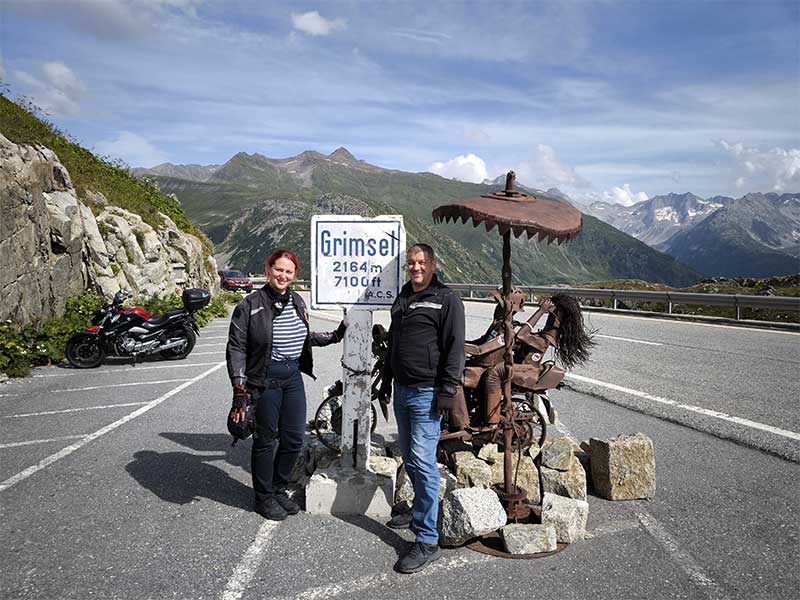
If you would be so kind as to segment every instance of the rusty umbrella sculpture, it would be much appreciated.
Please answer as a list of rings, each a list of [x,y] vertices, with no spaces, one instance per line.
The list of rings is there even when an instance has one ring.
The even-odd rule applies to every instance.
[[[548,244],[555,240],[559,244],[576,236],[581,230],[582,216],[579,210],[565,203],[549,198],[531,196],[515,190],[515,173],[511,171],[507,174],[505,190],[463,200],[437,207],[433,212],[433,218],[435,223],[461,220],[464,224],[471,218],[475,227],[483,223],[490,232],[496,225],[503,240],[502,297],[504,312],[504,334],[505,346],[504,361],[507,368],[502,387],[503,393],[502,411],[507,415],[511,415],[513,411],[511,384],[512,379],[514,334],[512,312],[512,303],[509,297],[512,289],[512,275],[510,259],[510,240],[512,232],[516,238],[525,232],[529,239],[538,236],[539,241],[547,240]],[[524,510],[523,505],[527,499],[524,491],[518,490],[514,483],[511,452],[514,425],[506,419],[503,434],[504,444],[504,489],[499,491],[510,518],[520,518]]]

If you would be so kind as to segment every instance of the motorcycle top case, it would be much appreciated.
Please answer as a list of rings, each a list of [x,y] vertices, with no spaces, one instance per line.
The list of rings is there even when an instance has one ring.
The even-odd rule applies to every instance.
[[[185,309],[191,312],[199,310],[206,306],[210,301],[210,294],[208,290],[197,288],[190,288],[182,291],[182,300]]]

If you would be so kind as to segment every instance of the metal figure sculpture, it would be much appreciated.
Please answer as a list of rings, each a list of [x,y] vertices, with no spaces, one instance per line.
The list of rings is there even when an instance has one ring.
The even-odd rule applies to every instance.
[[[530,196],[515,190],[515,175],[513,171],[507,174],[505,190],[440,206],[433,211],[434,222],[462,220],[465,224],[470,218],[476,227],[483,222],[488,232],[497,226],[503,240],[502,291],[498,300],[502,305],[495,310],[495,321],[487,334],[497,340],[479,338],[474,361],[465,371],[465,387],[475,383],[475,376],[486,377],[484,408],[485,422],[479,426],[499,433],[504,449],[504,484],[495,488],[511,519],[525,518],[529,513],[526,491],[515,485],[511,456],[512,449],[532,442],[530,421],[525,422],[524,411],[516,409],[512,396],[512,383],[517,382],[520,388],[533,391],[541,384],[559,383],[562,376],[551,364],[543,374],[540,361],[548,346],[559,348],[559,330],[563,316],[574,306],[562,297],[543,304],[531,320],[538,320],[547,312],[549,317],[543,333],[533,332],[534,323],[520,324],[520,331],[515,333],[513,315],[521,309],[521,297],[512,290],[511,282],[510,243],[511,232],[518,238],[523,232],[530,238],[537,236],[542,241],[561,243],[576,236],[581,229],[582,217],[580,211],[568,204],[553,199]],[[566,347],[559,356],[567,362],[578,361],[587,355],[589,347],[585,343]],[[534,405],[533,411],[541,420],[543,439],[545,426],[540,410]],[[525,355],[519,364],[515,364],[515,348],[517,354]],[[472,367],[484,368],[488,373],[467,370]],[[456,416],[463,426],[464,414]],[[580,332],[584,333],[580,319]],[[490,347],[481,348],[488,342]]]

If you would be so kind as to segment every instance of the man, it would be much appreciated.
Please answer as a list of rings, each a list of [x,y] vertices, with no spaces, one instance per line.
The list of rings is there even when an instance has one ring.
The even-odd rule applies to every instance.
[[[465,316],[462,302],[450,288],[439,282],[435,274],[436,262],[433,249],[425,244],[417,244],[408,251],[406,264],[410,281],[403,286],[391,309],[391,325],[389,331],[389,344],[379,399],[384,405],[389,401],[392,379],[394,383],[394,410],[398,425],[398,435],[407,473],[414,489],[412,513],[393,517],[388,526],[397,528],[410,526],[416,535],[416,540],[406,555],[397,563],[397,569],[404,574],[418,572],[441,556],[437,531],[439,475],[436,456],[442,414],[453,408],[464,365]]]

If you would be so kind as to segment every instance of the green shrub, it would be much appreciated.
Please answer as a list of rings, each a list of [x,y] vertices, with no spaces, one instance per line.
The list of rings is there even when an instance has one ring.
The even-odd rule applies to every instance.
[[[4,373],[11,377],[23,377],[29,375],[31,368],[31,358],[27,341],[17,327],[11,322],[0,323],[0,372]]]
[[[32,366],[45,365],[60,362],[64,357],[64,351],[67,341],[72,334],[85,328],[90,324],[91,316],[103,303],[102,299],[92,293],[85,293],[81,295],[67,300],[64,316],[46,321],[37,326],[28,326],[21,329],[15,324],[7,322],[0,326],[0,371],[12,377],[20,377],[28,375]]]

